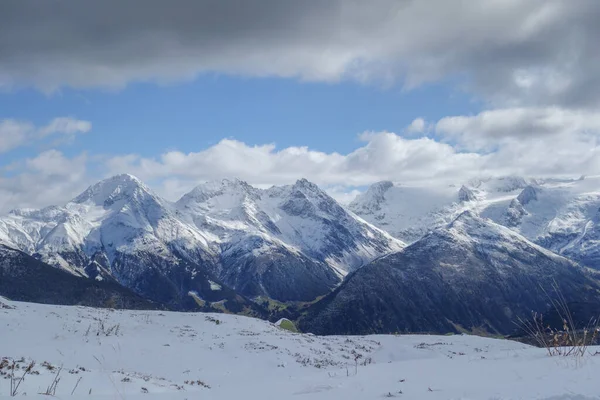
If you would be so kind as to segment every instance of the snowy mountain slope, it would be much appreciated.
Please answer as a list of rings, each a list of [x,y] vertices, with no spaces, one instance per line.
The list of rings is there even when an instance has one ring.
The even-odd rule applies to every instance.
[[[398,185],[388,181],[374,183],[365,193],[358,196],[349,206],[350,210],[371,223],[387,231],[394,236],[408,243],[413,242],[425,234],[431,227],[444,222],[448,214],[444,209],[457,200],[457,187],[441,187],[437,188],[421,187],[413,187]]]
[[[436,229],[402,251],[379,259],[364,267],[351,276],[334,292],[315,305],[301,323],[301,328],[315,333],[336,334],[353,334],[401,332],[453,332],[460,329],[508,334],[514,330],[518,318],[528,319],[533,311],[544,313],[549,309],[548,294],[554,294],[552,286],[556,281],[568,302],[599,304],[600,300],[600,286],[586,271],[572,262],[537,245],[509,229],[479,217],[467,210],[445,227]]]
[[[600,269],[600,177],[591,177],[580,180],[548,182],[531,188],[528,193],[522,192],[517,200],[522,207],[524,212],[513,228],[532,240],[548,248],[593,268]],[[510,212],[510,207],[505,212]]]
[[[282,300],[310,300],[331,290],[346,273],[381,255],[401,249],[404,244],[349,213],[315,185],[305,180],[300,180],[293,185],[260,190],[238,180],[224,180],[201,185],[178,201],[176,205],[181,215],[201,230],[213,233],[221,247],[221,270],[218,275],[233,287],[250,296],[263,295]]]
[[[98,281],[80,278],[44,263],[22,252],[0,244],[0,295],[16,300],[53,304],[78,304],[97,307],[106,307],[136,309],[156,309],[160,306],[146,300],[123,287],[113,280]]]
[[[151,190],[135,177],[128,175],[119,175],[100,182],[92,186],[63,207],[51,207],[41,210],[17,210],[1,220],[0,225],[3,240],[13,246],[38,257],[43,261],[79,276],[97,279],[115,279],[122,285],[151,300],[182,309],[197,308],[196,302],[188,294],[191,290],[208,302],[225,301],[226,306],[236,309],[244,307],[250,304],[224,285],[222,290],[211,290],[211,281],[219,281],[207,268],[218,261],[218,254],[213,252],[206,237],[202,233],[178,219],[174,207],[154,194]]]
[[[538,244],[594,268],[600,268],[600,232],[598,226],[600,203],[600,177],[587,177],[576,180],[553,179],[539,180],[509,177],[470,181],[466,185],[410,187],[388,182],[380,182],[358,197],[348,207],[366,220],[407,242],[414,242],[431,230],[444,225],[466,210],[470,210],[516,231]]]
[[[587,355],[583,360],[549,358],[543,350],[510,341],[463,335],[443,336],[318,336],[291,333],[266,322],[250,318],[219,314],[178,313],[149,311],[113,311],[76,307],[47,306],[6,301],[9,308],[0,309],[0,324],[2,331],[0,366],[0,396],[8,396],[11,379],[5,379],[8,365],[15,361],[20,375],[31,361],[35,361],[32,374],[27,375],[18,390],[17,398],[47,398],[36,393],[45,392],[60,371],[55,398],[92,399],[221,399],[264,399],[357,400],[387,398],[440,400],[453,399],[487,399],[588,400],[596,397],[600,388],[597,380],[598,356]],[[589,355],[600,349],[590,347]]]
[[[40,210],[16,210],[0,220],[0,241],[78,276],[105,279],[113,277],[120,283],[153,300],[178,307],[194,306],[187,293],[192,290],[209,302],[237,298],[229,289],[220,291],[210,289],[212,280],[225,287],[230,286],[247,296],[266,296],[281,300],[310,300],[327,293],[339,283],[342,275],[379,256],[402,248],[403,244],[389,235],[348,213],[315,185],[303,180],[292,186],[262,190],[255,189],[240,181],[225,181],[200,186],[174,204],[160,198],[138,179],[130,175],[120,175],[99,182],[62,207],[50,207]]]
[[[414,242],[431,230],[444,225],[448,223],[461,213],[467,210],[481,210],[517,197],[518,193],[529,184],[524,179],[514,177],[480,180],[474,180],[464,185],[433,185],[409,186],[385,181],[374,184],[364,193],[360,195],[349,205],[349,209],[369,222],[387,231],[394,236],[408,243]]]
[[[207,240],[197,231],[183,224],[175,217],[170,205],[151,192],[151,190],[135,177],[128,175],[119,175],[101,182],[91,187],[63,207],[52,206],[41,210],[15,210],[7,217],[0,219],[0,230],[3,241],[30,253],[39,254],[42,259],[85,276],[85,258],[99,252],[105,252],[111,265],[122,253],[147,252],[167,252],[166,243],[172,244],[180,251],[196,251],[210,253],[207,244]]]

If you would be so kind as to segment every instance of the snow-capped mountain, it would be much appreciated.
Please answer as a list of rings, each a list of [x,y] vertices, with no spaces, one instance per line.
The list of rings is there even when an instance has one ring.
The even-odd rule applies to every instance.
[[[207,302],[225,302],[226,306],[237,307],[248,302],[221,283],[210,271],[210,267],[218,261],[218,254],[213,252],[205,235],[177,218],[175,209],[171,204],[160,198],[138,179],[130,175],[119,175],[100,182],[92,186],[63,207],[50,207],[40,210],[17,210],[0,220],[0,238],[8,245],[33,255],[47,263],[79,276],[92,278],[97,280],[115,279],[124,286],[149,299],[178,308],[195,308],[195,302],[187,293],[192,292]],[[213,290],[216,284],[222,289]]]
[[[373,184],[365,193],[358,196],[354,201],[350,203],[348,208],[360,217],[386,231],[395,237],[409,243],[417,240],[434,227],[448,222],[454,212],[459,212],[453,209],[459,207],[457,203],[459,189],[453,186],[442,186],[438,187],[430,186],[406,186],[386,181]]]
[[[403,243],[347,212],[315,185],[303,179],[292,186],[259,190],[237,180],[201,185],[174,204],[159,197],[138,179],[130,175],[119,175],[97,183],[62,207],[53,206],[40,210],[16,210],[0,220],[0,241],[74,274],[99,279],[115,278],[118,282],[153,300],[181,307],[193,300],[187,295],[190,291],[210,302],[237,298],[227,285],[248,296],[266,296],[282,300],[311,300],[332,290],[344,274],[379,256],[402,248]]]
[[[403,248],[403,243],[351,214],[315,185],[303,179],[292,185],[259,190],[240,180],[227,180],[200,185],[177,202],[176,206],[182,218],[202,231],[211,232],[220,247],[221,261],[218,275],[227,283],[249,296],[264,295],[283,300],[310,300],[331,290],[344,275],[376,257]]]
[[[595,269],[600,269],[600,177],[590,177],[577,180],[551,180],[528,186],[521,191],[515,199],[498,204],[483,211],[482,214],[508,226],[532,240],[545,247]]]
[[[539,180],[514,177],[474,180],[463,185],[414,187],[386,182],[376,183],[351,203],[349,208],[364,219],[389,232],[394,236],[407,242],[414,242],[431,230],[444,225],[466,210],[470,210],[514,230],[536,243],[594,268],[600,268],[600,230],[598,223],[600,216],[600,177],[587,177],[576,180],[554,179]]]
[[[550,307],[550,296],[557,296],[552,286],[556,283],[567,302],[598,304],[600,299],[598,282],[583,268],[571,261],[529,241],[521,235],[488,219],[483,219],[470,211],[465,211],[450,223],[431,232],[402,251],[376,260],[354,273],[335,291],[313,307],[302,321],[302,328],[313,333],[338,334],[360,334],[382,332],[454,332],[462,330],[495,332],[506,334],[513,331],[518,318],[529,319],[532,311],[547,312]]]
[[[491,179],[473,180],[464,184],[450,185],[406,185],[384,181],[373,184],[365,193],[358,195],[354,201],[349,204],[349,209],[367,221],[385,230],[394,236],[408,243],[414,242],[431,230],[449,223],[461,213],[467,210],[479,211],[497,203],[516,198],[521,190],[528,186],[529,181],[518,177],[504,177]]]

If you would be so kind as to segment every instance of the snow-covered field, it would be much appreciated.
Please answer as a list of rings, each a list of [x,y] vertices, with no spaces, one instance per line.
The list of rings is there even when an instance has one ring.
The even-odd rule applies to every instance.
[[[544,351],[515,342],[468,336],[383,335],[360,337],[341,336],[323,337],[288,332],[264,321],[245,317],[217,314],[101,310],[81,307],[52,306],[13,302],[0,299],[8,308],[0,306],[0,397],[10,396],[10,366],[14,360],[19,365],[14,375],[19,378],[32,360],[36,364],[18,388],[17,395],[43,396],[58,375],[55,398],[158,399],[354,399],[359,400],[389,398],[418,399],[600,399],[600,355],[593,355],[599,348],[592,348],[589,355],[581,359],[548,357]]]

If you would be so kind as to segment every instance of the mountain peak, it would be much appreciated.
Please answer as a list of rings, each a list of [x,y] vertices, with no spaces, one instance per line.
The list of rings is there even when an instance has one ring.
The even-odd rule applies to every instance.
[[[460,202],[467,202],[477,200],[477,197],[473,189],[471,189],[463,185],[460,189],[458,193],[458,197]]]
[[[134,182],[138,184],[143,184],[141,180],[135,176],[131,174],[125,173],[121,174],[119,174],[107,179],[118,180],[125,182]]]
[[[528,246],[551,257],[559,257],[559,256],[531,242],[521,235],[502,225],[496,223],[489,219],[481,217],[471,210],[467,210],[458,215],[447,227],[436,230],[433,234],[449,239],[454,243],[461,243],[478,246],[487,250],[501,248],[505,250],[509,247],[514,250],[517,247]]]
[[[390,181],[380,181],[373,184],[368,188],[366,192],[357,196],[350,204],[350,208],[356,209],[359,208],[365,210],[380,210],[380,205],[385,199],[385,195],[393,186],[394,188],[394,183]]]
[[[369,190],[371,190],[375,192],[384,192],[394,186],[393,182],[386,180],[382,181],[380,181],[373,184],[369,187]]]
[[[257,196],[259,190],[250,185],[246,182],[237,178],[225,178],[225,179],[210,181],[198,185],[188,193],[183,196],[177,203],[180,204],[187,204],[191,202],[204,202],[214,197],[227,193],[238,193],[242,195],[248,194],[252,196]]]
[[[372,200],[382,201],[384,197],[386,192],[394,186],[393,182],[389,181],[381,181],[375,183],[370,186],[364,195]]]
[[[109,206],[116,201],[127,198],[131,199],[143,196],[153,196],[150,190],[140,179],[130,174],[119,174],[103,180],[91,186],[73,200],[74,203],[82,203],[91,201],[97,205]]]
[[[320,192],[321,190],[317,185],[309,181],[305,178],[300,178],[302,179],[297,180],[295,184],[294,183],[293,188],[298,189],[304,189],[309,190],[313,192]]]
[[[531,185],[527,185],[521,192],[518,196],[517,199],[523,206],[527,205],[529,203],[538,199],[538,190],[534,187]]]
[[[481,243],[490,241],[493,245],[496,241],[500,243],[500,238],[512,236],[512,231],[489,220],[481,217],[471,210],[466,210],[461,213],[451,222],[446,227],[435,229],[434,234],[449,238],[454,242],[469,243]]]
[[[512,192],[512,191],[525,188],[528,184],[528,180],[519,176],[511,175],[507,176],[492,177],[473,179],[468,182],[467,186],[479,189],[482,189],[493,192]]]

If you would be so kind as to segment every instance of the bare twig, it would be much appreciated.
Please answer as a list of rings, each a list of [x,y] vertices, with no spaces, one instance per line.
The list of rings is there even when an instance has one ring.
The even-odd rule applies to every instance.
[[[82,377],[79,377],[71,393],[71,395],[73,395],[79,384],[82,379]]]
[[[47,389],[45,393],[41,393],[45,395],[55,396],[55,394],[58,384],[60,381],[60,374],[63,368],[62,365],[58,370],[51,384]]]
[[[11,396],[14,397],[18,394],[18,389],[25,378],[25,376],[31,372],[35,364],[34,360],[26,367],[21,377],[22,378],[15,378],[15,374],[16,364],[14,360],[11,366],[12,370],[11,374],[10,391]]]

